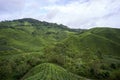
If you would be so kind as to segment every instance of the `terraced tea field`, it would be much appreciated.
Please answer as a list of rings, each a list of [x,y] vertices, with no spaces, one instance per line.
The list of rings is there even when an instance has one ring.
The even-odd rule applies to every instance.
[[[49,63],[45,63],[41,64],[35,67],[26,74],[22,80],[84,80],[86,79],[79,76],[73,74],[67,71],[63,68],[57,65]]]

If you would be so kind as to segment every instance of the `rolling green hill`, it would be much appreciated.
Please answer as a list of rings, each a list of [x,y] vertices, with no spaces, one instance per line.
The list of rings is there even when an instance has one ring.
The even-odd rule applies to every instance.
[[[26,21],[30,19],[22,19],[24,20],[20,20],[11,22],[12,21],[7,22],[3,22],[5,26],[3,28],[1,24],[0,35],[0,42],[1,42],[0,44],[4,46],[6,45],[6,49],[8,46],[11,50],[11,48],[14,49],[14,48],[19,49],[23,51],[38,51],[42,50],[40,49],[41,47],[46,45],[53,44],[53,42],[56,42],[60,40],[65,38],[67,34],[66,29],[67,29],[66,26],[64,31],[64,27],[58,27],[61,25],[54,24],[50,24],[46,22],[44,22],[42,23],[44,24],[40,24],[43,22],[39,22],[37,23],[39,24],[33,22],[35,22],[35,21],[31,19],[30,20],[29,22]],[[35,24],[33,26],[33,23]],[[6,25],[8,24],[9,26]],[[56,36],[59,35],[61,36]],[[30,22],[31,20],[31,24]],[[62,35],[63,34],[65,35]],[[33,46],[35,47],[32,47]]]
[[[44,80],[81,80],[79,79],[84,80],[86,79],[84,78],[82,78],[67,71],[63,68],[53,64],[48,63],[44,63],[42,64],[41,64],[32,69],[31,68],[31,72],[30,70],[24,77],[23,80],[41,80],[39,79]]]
[[[120,76],[120,29],[110,28],[93,28],[88,30],[76,29],[71,29],[61,24],[59,25],[55,23],[50,23],[29,18],[23,18],[25,19],[21,19],[10,21],[6,21],[0,22],[0,79],[3,80],[93,80],[118,80],[120,79],[119,74]]]

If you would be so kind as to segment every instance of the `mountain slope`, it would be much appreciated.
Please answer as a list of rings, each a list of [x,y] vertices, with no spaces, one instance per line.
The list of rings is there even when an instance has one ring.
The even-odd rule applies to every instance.
[[[23,80],[35,80],[33,79],[37,80],[41,80],[39,79],[44,80],[85,80],[85,78],[82,79],[82,78],[67,71],[61,67],[58,66],[53,64],[48,63],[44,63],[42,64],[41,64],[32,69],[30,70],[32,71],[30,71],[25,75]]]
[[[87,77],[96,79],[95,78],[102,80],[108,80],[106,79],[112,80],[111,76],[113,75],[116,76],[120,74],[119,72],[120,62],[120,46],[119,39],[120,35],[118,35],[120,31],[120,29],[104,28],[94,28],[96,29],[92,29],[88,30],[81,34],[74,35],[74,36],[72,35],[63,41],[55,45],[56,46],[52,48],[54,49],[49,50],[49,53],[63,54],[67,56],[72,59],[71,62],[70,62],[66,60],[66,64],[65,65],[66,69],[70,69],[68,70],[74,73]],[[109,35],[109,33],[113,35],[112,37],[108,37],[105,35]],[[118,71],[118,73],[113,74],[117,69]],[[107,33],[103,33],[104,29],[106,31],[107,29]],[[94,31],[98,31],[99,32],[94,32]],[[72,67],[67,67],[67,66],[71,66]],[[118,78],[116,77],[118,80],[119,78],[118,76]],[[113,67],[114,64],[114,69]]]
[[[5,22],[1,22],[0,25],[0,43],[2,51],[3,49],[3,48],[7,50],[17,50],[25,52],[41,51],[43,48],[43,46],[52,45],[56,42],[57,42],[64,39],[65,38],[69,35],[72,34],[76,33],[74,32],[70,32],[68,28],[66,26],[54,24],[50,23],[52,24],[45,22],[41,22],[37,20],[31,19],[27,18],[29,19],[23,19],[11,21]]]
[[[17,20],[0,22],[0,75],[0,79],[3,80],[22,80],[20,79],[27,80],[53,80],[51,79],[58,80],[84,80],[88,79],[101,80],[118,80],[120,79],[119,74],[120,76],[120,29],[108,28],[93,28],[88,30],[74,29],[70,29],[67,27],[61,24],[59,25],[55,23],[50,23],[29,18],[24,18],[26,19],[21,19]]]

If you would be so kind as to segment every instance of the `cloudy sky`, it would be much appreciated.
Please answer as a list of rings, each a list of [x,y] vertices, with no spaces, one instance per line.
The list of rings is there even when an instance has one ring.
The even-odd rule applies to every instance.
[[[6,20],[10,20],[24,18],[33,18],[38,19],[42,21],[55,22],[53,23],[63,24],[68,26],[71,28],[90,28],[99,26],[100,27],[113,27],[120,28],[120,0],[0,0],[0,21]]]

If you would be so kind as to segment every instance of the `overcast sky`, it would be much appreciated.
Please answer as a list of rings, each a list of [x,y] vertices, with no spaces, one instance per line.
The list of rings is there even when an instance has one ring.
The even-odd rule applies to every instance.
[[[46,21],[51,22],[62,24],[69,26],[71,28],[84,28],[101,27],[109,27],[120,28],[120,0],[0,0],[0,21],[6,20],[10,20],[24,18],[33,18],[38,19],[42,21]]]

